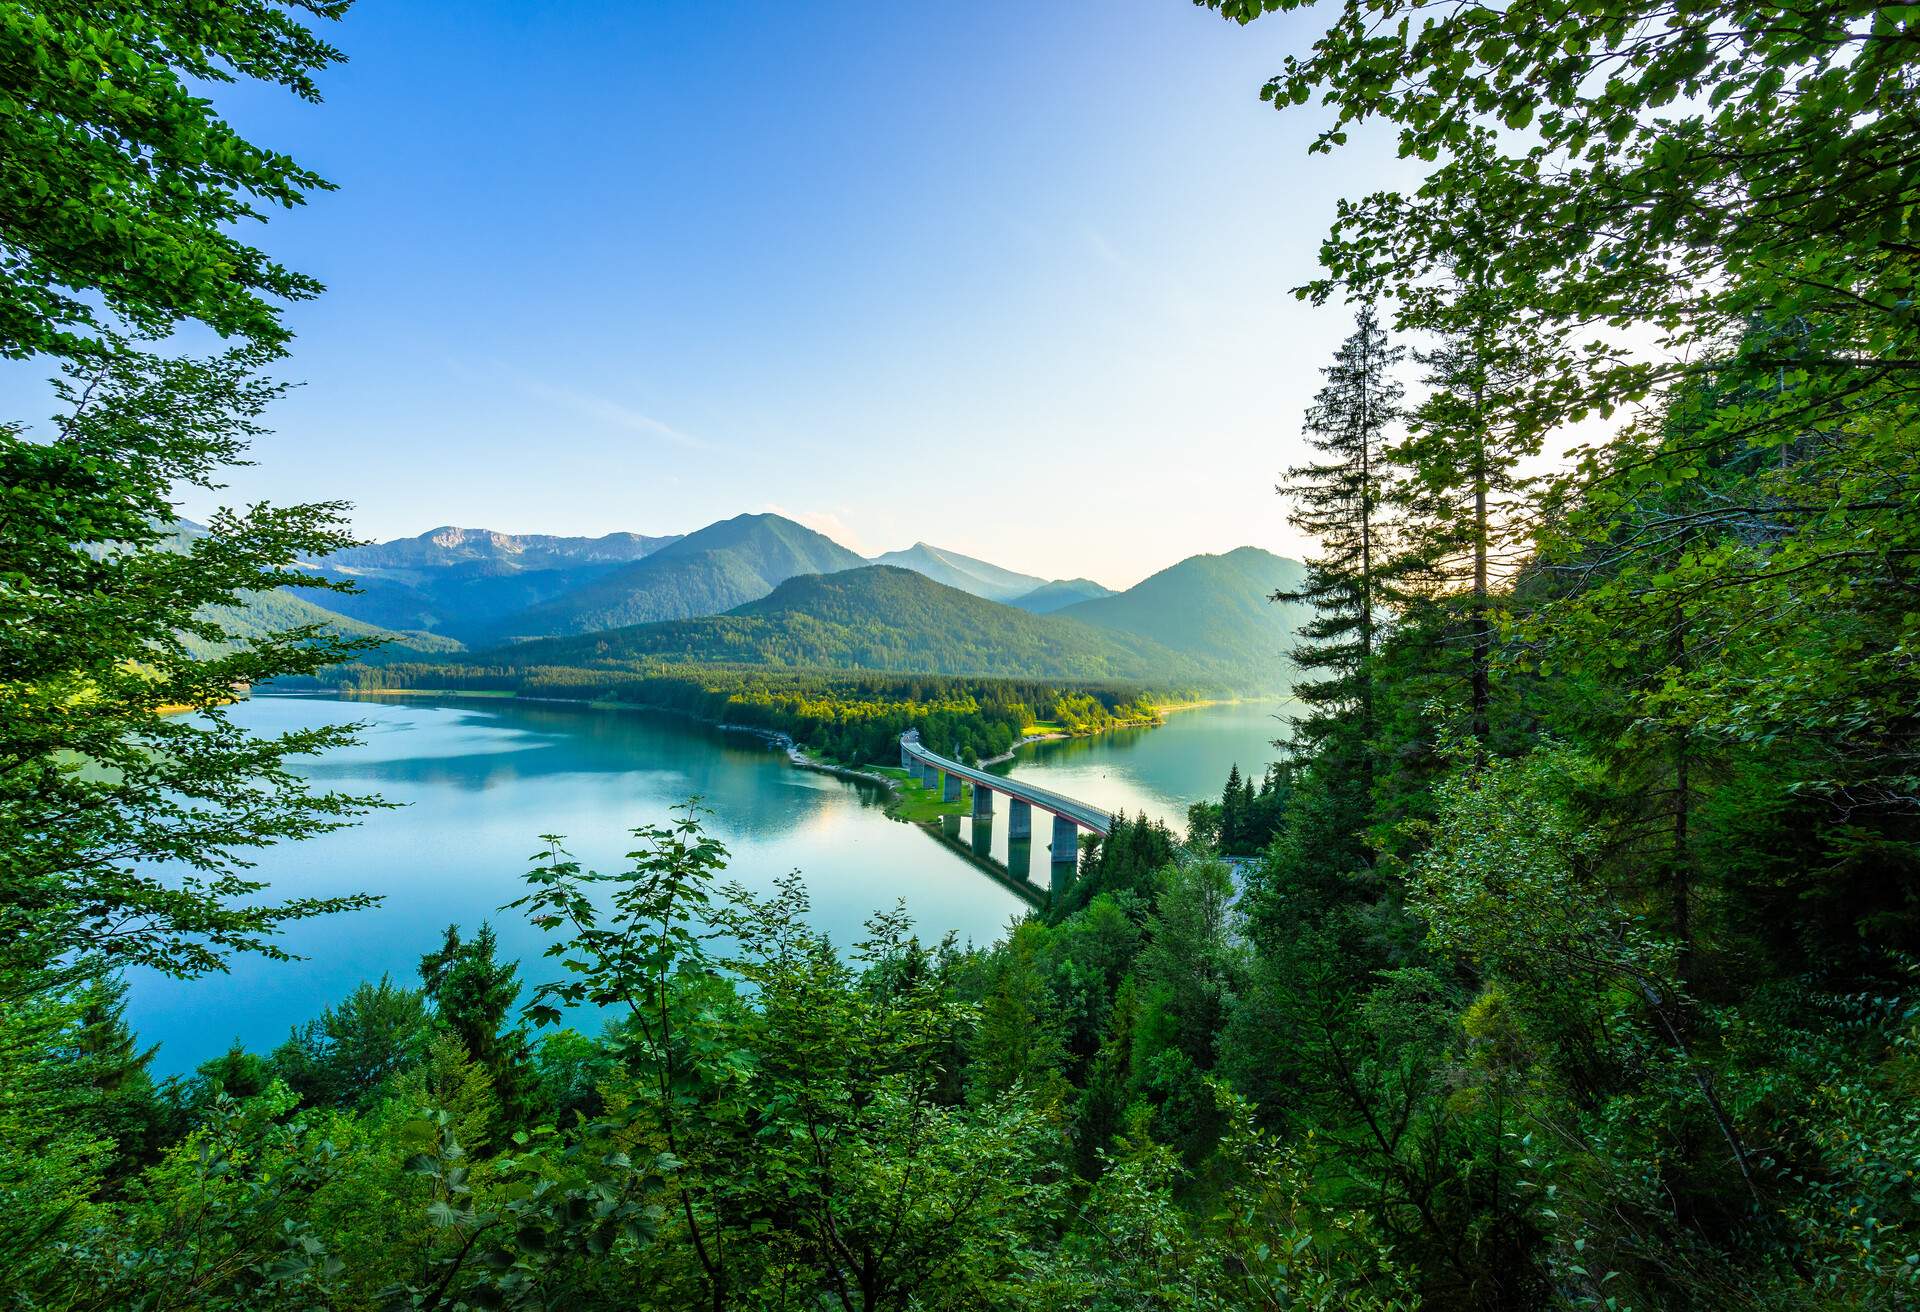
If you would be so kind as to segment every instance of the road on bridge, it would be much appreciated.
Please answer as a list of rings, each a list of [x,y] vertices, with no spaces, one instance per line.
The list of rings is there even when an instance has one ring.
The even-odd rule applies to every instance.
[[[995,793],[999,793],[1104,836],[1110,833],[1113,825],[1113,816],[1104,810],[1073,798],[1008,777],[994,774],[932,752],[919,743],[917,730],[911,730],[901,738],[902,757],[911,759]]]

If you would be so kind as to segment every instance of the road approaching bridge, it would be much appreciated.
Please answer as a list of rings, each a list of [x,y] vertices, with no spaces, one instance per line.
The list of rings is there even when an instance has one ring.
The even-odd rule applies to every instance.
[[[1082,801],[1005,776],[996,775],[932,752],[921,744],[917,730],[910,730],[900,738],[902,767],[929,786],[943,779],[944,799],[958,801],[963,781],[973,786],[972,814],[976,820],[991,818],[995,793],[1004,794],[1009,800],[1009,839],[1031,839],[1031,810],[1038,809],[1053,816],[1052,851],[1055,866],[1077,862],[1079,829],[1084,828],[1104,836],[1112,831],[1113,815]]]

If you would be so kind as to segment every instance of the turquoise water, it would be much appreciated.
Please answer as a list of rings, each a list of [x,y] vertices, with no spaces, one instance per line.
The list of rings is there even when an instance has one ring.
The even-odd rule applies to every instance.
[[[1258,778],[1276,754],[1271,742],[1285,733],[1287,703],[1265,702],[1210,706],[1170,713],[1160,727],[1123,730],[1094,737],[1036,743],[1022,749],[1013,761],[993,769],[1115,812],[1147,815],[1184,834],[1188,807],[1194,800],[1219,797],[1231,765]],[[1026,849],[1009,839],[1005,798],[994,797],[995,814],[983,825],[966,816],[946,825],[949,839],[970,851],[1045,883],[1051,865],[1049,816],[1034,812],[1034,836]]]
[[[238,1041],[265,1050],[362,980],[386,974],[409,984],[446,925],[493,921],[505,950],[523,958],[522,980],[547,979],[543,937],[500,906],[515,897],[543,833],[562,833],[575,855],[592,868],[617,869],[629,830],[696,794],[713,810],[712,828],[733,853],[728,877],[759,891],[795,868],[806,875],[814,923],[843,945],[856,939],[867,916],[902,899],[924,937],[989,943],[1027,909],[1020,897],[975,866],[963,850],[979,838],[1004,863],[1006,838],[960,820],[952,828],[960,848],[945,847],[918,827],[889,819],[871,788],[789,766],[781,755],[751,737],[722,734],[671,716],[474,700],[259,697],[234,709],[235,719],[261,732],[354,720],[367,725],[360,744],[300,765],[319,786],[380,794],[402,809],[374,813],[353,828],[260,852],[256,871],[284,895],[383,894],[378,909],[294,925],[283,944],[306,959],[290,963],[241,959],[227,975],[184,982],[134,975],[129,1017],[146,1040],[162,1044],[157,1069],[183,1071]],[[1188,800],[1216,793],[1230,763],[1257,769],[1277,728],[1271,706],[1224,706],[1177,713],[1162,728],[1028,747],[1005,769],[1088,801],[1183,822]],[[1031,877],[1045,885],[1047,833],[1041,831]]]

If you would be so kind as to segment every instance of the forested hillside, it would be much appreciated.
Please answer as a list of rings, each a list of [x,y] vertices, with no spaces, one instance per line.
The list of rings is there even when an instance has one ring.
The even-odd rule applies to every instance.
[[[833,574],[802,575],[786,581],[767,596],[719,616],[626,627],[577,637],[519,644],[490,658],[522,667],[545,665],[586,666],[653,659],[819,669],[863,669],[936,674],[982,674],[1043,679],[1148,681],[1160,686],[1216,686],[1224,679],[1219,670],[1147,641],[1054,617],[1039,617],[947,587],[913,571],[885,566],[870,566]]]
[[[1035,613],[1049,613],[1075,603],[1113,595],[1113,591],[1091,580],[1083,579],[1055,580],[1012,599],[1010,604]]]
[[[747,889],[696,803],[639,822],[617,867],[587,869],[559,835],[529,836],[523,896],[421,940],[416,969],[369,980],[267,1049],[233,1051],[165,1081],[127,1018],[127,980],[279,965],[288,926],[369,911],[377,896],[266,887],[252,864],[263,846],[321,835],[382,805],[290,767],[348,742],[347,729],[251,734],[226,712],[236,686],[282,678],[407,679],[411,669],[339,668],[356,646],[336,633],[241,632],[234,609],[352,544],[339,503],[253,505],[181,548],[165,531],[183,489],[211,494],[285,393],[286,305],[321,291],[234,222],[323,197],[327,181],[218,117],[213,98],[318,97],[344,5],[0,4],[0,355],[60,371],[58,420],[0,427],[0,1307],[31,1312],[562,1309],[1159,1312],[1294,1309],[1890,1312],[1920,1303],[1920,361],[1920,25],[1907,7],[1514,0],[1496,7],[1343,0],[1319,30],[1291,0],[1207,0],[1236,23],[1283,11],[1281,70],[1263,91],[1326,154],[1390,134],[1406,187],[1342,201],[1306,297],[1337,330],[1277,507],[1314,546],[1299,570],[1257,553],[1195,558],[1121,596],[1071,607],[1102,632],[1242,661],[1281,643],[1300,705],[1280,766],[1195,809],[1189,835],[1123,815],[1037,913],[990,945],[936,938],[883,907],[853,944],[813,930],[805,872]],[[910,720],[977,752],[1035,714],[1124,715],[1134,694],[985,679],[843,674],[823,692],[784,670],[552,670],[553,685],[655,680],[697,714],[723,706],[869,751]],[[900,604],[993,605],[860,563],[787,521],[747,516],[654,553],[553,615],[577,624],[811,578],[728,622],[753,635],[804,616],[864,641],[865,586]],[[548,954],[510,962],[487,917],[522,917]],[[228,346],[207,357],[147,348],[173,328]]]
[[[1295,587],[1303,569],[1300,564],[1253,547],[1242,547],[1221,555],[1193,556],[1157,573],[1121,593],[1086,600],[1059,608],[1056,615],[1150,639],[1171,649],[1239,669],[1264,671],[1273,684],[1285,681],[1283,654],[1291,644],[1295,629],[1310,613],[1298,603],[1271,603],[1271,596]]]
[[[640,561],[503,620],[495,626],[495,637],[525,637],[588,632],[653,621],[718,614],[764,595],[793,576],[859,568],[867,562],[815,531],[773,514],[754,514],[723,521],[683,537]]]

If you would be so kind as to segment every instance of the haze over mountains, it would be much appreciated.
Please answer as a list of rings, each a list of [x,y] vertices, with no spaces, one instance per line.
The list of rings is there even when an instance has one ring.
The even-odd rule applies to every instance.
[[[362,632],[368,625],[406,635],[396,640],[414,652],[466,648],[514,665],[660,660],[1086,679],[1156,680],[1164,684],[1241,691],[1281,686],[1288,676],[1283,655],[1302,609],[1268,602],[1270,593],[1297,585],[1302,566],[1253,547],[1187,558],[1118,594],[1089,579],[1047,580],[924,543],[869,559],[777,514],[742,514],[679,537],[618,533],[596,538],[509,534],[451,527],[337,554],[311,567],[360,587],[358,595],[311,593]]]
[[[1056,580],[1045,584],[1022,596],[1013,599],[1010,604],[1035,613],[1047,613],[1078,602],[1115,595],[1112,589],[1085,578],[1067,580]]]
[[[517,535],[444,526],[415,537],[361,547],[338,553],[317,565],[328,576],[352,581],[361,590],[355,594],[333,594],[334,609],[357,620],[395,630],[438,632],[465,641],[530,608],[583,587],[678,540],[674,536],[655,537],[619,532],[598,538]]]
[[[922,542],[902,551],[889,552],[873,558],[872,564],[899,567],[910,570],[967,593],[994,601],[1013,602],[1047,585],[1047,579],[1011,571],[965,555],[936,548]]]

